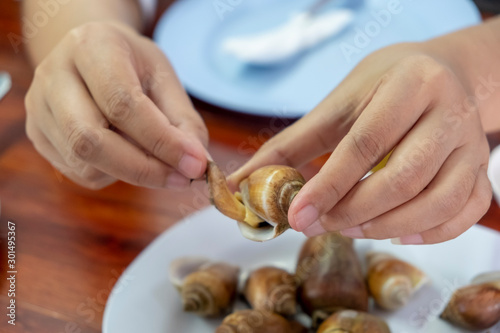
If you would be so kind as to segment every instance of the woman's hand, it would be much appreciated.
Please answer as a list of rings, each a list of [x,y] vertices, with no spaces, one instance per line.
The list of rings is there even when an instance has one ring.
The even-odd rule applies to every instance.
[[[118,179],[136,185],[150,187],[186,187],[189,183],[189,179],[201,177],[206,167],[205,147],[208,139],[204,123],[193,107],[168,61],[154,43],[125,25],[101,22],[85,24],[70,31],[36,69],[35,76],[26,98],[27,120],[26,125],[27,133],[37,150],[55,167],[74,181],[86,187],[97,189],[108,185]]]
[[[476,87],[470,87],[460,72],[431,53],[427,53],[423,44],[399,44],[375,52],[360,63],[338,88],[309,114],[267,142],[246,165],[230,177],[231,182],[236,183],[258,167],[270,164],[285,164],[297,167],[327,152],[334,151],[321,170],[306,184],[295,198],[289,210],[289,222],[294,229],[311,236],[330,231],[340,231],[348,237],[381,239],[395,238],[394,243],[410,244],[437,243],[457,237],[478,221],[491,204],[491,189],[486,173],[489,154],[489,149],[478,110]],[[364,180],[359,180],[394,149],[386,167]]]

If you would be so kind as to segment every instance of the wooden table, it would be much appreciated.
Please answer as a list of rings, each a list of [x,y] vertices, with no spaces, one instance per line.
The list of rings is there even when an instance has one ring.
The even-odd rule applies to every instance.
[[[188,213],[208,205],[202,182],[195,183],[191,190],[183,192],[143,189],[119,183],[103,190],[95,192],[81,188],[67,181],[36,153],[24,132],[24,110],[23,99],[32,78],[32,72],[23,52],[15,53],[6,37],[11,32],[20,35],[19,16],[19,2],[4,0],[0,2],[0,70],[8,70],[13,77],[13,89],[0,103],[0,187],[1,213],[0,224],[1,240],[0,309],[0,332],[72,333],[83,332],[100,332],[104,306],[110,291],[118,276],[127,266],[154,238]],[[215,159],[229,171],[250,157],[243,154],[236,149],[242,144],[256,148],[267,139],[271,120],[235,114],[196,101],[197,106],[207,123],[212,141],[210,149]],[[17,253],[16,309],[17,317],[15,328],[7,325],[5,313],[8,300],[6,277],[6,237],[8,220],[16,223]],[[500,230],[500,209],[494,204],[480,223]],[[319,168],[321,160],[308,167],[305,173],[310,174]],[[500,144],[500,135],[490,137],[492,145]]]

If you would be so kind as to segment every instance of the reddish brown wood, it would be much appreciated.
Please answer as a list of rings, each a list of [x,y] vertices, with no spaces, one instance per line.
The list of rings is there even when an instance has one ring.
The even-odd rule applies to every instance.
[[[208,205],[203,183],[195,183],[192,190],[184,192],[142,189],[119,183],[101,191],[93,192],[77,186],[64,179],[36,153],[24,133],[24,112],[23,99],[32,77],[32,72],[23,52],[15,52],[7,37],[9,33],[20,34],[19,17],[19,2],[11,0],[0,1],[0,70],[6,69],[12,74],[14,81],[13,89],[0,103],[0,187],[1,213],[0,222],[1,242],[0,306],[5,309],[7,291],[5,269],[5,242],[6,224],[8,220],[17,222],[17,320],[15,329],[7,326],[3,309],[1,313],[0,332],[35,332],[39,333],[80,332],[100,332],[104,305],[110,290],[120,272],[160,233],[187,214]],[[249,157],[253,148],[258,148],[268,137],[269,119],[239,115],[195,102],[207,123],[213,143],[210,149],[217,161],[229,171]],[[494,203],[482,223],[500,231],[500,208]],[[324,158],[305,171],[310,174],[323,162]],[[491,136],[491,143],[500,143],[500,135]],[[162,1],[164,7],[171,1]]]

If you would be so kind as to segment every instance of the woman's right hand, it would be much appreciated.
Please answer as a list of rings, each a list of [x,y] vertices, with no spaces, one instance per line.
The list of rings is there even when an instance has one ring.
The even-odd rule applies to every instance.
[[[354,238],[386,239],[392,237],[397,244],[431,244],[447,241],[463,233],[480,219],[490,207],[492,194],[487,175],[489,148],[481,120],[487,100],[494,97],[485,86],[476,86],[466,79],[465,71],[436,56],[436,50],[423,43],[395,44],[377,51],[365,58],[331,94],[310,113],[268,141],[253,158],[230,178],[232,184],[237,184],[254,170],[264,165],[285,164],[297,167],[331,150],[330,157],[317,174],[305,184],[293,200],[288,211],[288,220],[295,230],[304,232],[308,236],[315,236],[326,232],[339,231],[346,236]],[[364,180],[359,180],[392,151],[387,166]]]
[[[70,31],[36,69],[34,79],[25,100],[27,113],[26,130],[36,149],[55,167],[73,181],[88,188],[99,189],[119,180],[140,186],[159,188],[181,188],[189,185],[189,179],[202,177],[206,167],[206,154],[205,149],[208,139],[207,130],[201,118],[192,105],[167,59],[154,43],[128,27],[117,23],[88,23]]]

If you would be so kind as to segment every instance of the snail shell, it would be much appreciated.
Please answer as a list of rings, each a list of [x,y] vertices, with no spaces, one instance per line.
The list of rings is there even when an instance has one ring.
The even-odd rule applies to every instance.
[[[441,318],[449,322],[467,329],[474,330],[483,330],[491,327],[500,321],[500,279],[479,284],[475,284],[458,289],[453,295],[447,306],[441,315]],[[487,281],[483,275],[483,281]]]
[[[325,317],[340,309],[353,309],[367,312],[368,306],[368,293],[360,262],[353,248],[353,240],[336,233],[327,233],[307,240],[302,248],[297,265],[296,276],[299,282],[298,294],[300,303],[307,314],[311,315],[314,323],[321,316]]]
[[[246,283],[244,290],[244,294],[253,309],[272,312],[286,316],[290,316],[295,314],[297,305],[296,301],[297,289],[293,275],[281,269],[274,267],[263,267],[251,273]]]
[[[388,310],[396,310],[406,305],[416,291],[418,290],[429,281],[425,273],[408,263],[398,259],[391,255],[386,253],[378,253],[372,252],[367,254],[368,270],[368,275],[367,277],[369,290],[378,305],[382,308]]]
[[[367,332],[372,333],[390,333],[390,330],[387,324],[381,319],[368,313],[351,310],[344,310],[335,313],[323,322],[316,333],[363,333]]]
[[[234,313],[226,317],[221,325],[216,329],[215,333],[290,333],[292,328],[287,320],[279,315],[269,312],[254,310],[243,310]]]
[[[286,166],[266,166],[256,170],[240,183],[240,191],[233,195],[228,188],[224,175],[214,162],[209,162],[207,169],[207,179],[210,190],[211,200],[218,210],[227,216],[238,221],[238,225],[243,236],[254,241],[265,241],[275,238],[290,228],[288,221],[288,210],[293,199],[305,183],[303,176],[296,169]]]
[[[472,280],[471,284],[482,284],[488,282],[500,281],[500,271],[496,271],[492,272],[489,272],[481,274],[477,276]]]
[[[232,307],[237,291],[239,272],[239,268],[223,263],[214,263],[202,258],[182,258],[172,262],[170,269],[170,277],[171,281],[181,294],[184,311],[188,312],[192,312],[205,317],[214,317],[228,312]]]

